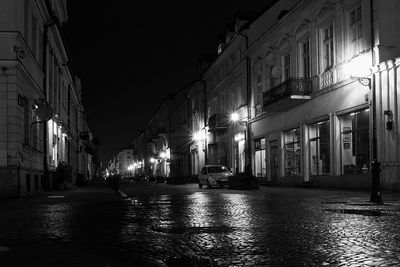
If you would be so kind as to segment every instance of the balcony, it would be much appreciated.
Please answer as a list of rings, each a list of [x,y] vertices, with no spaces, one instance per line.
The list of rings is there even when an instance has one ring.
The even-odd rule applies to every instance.
[[[218,114],[214,114],[208,119],[209,132],[213,132],[224,131],[228,128],[227,122],[227,118],[224,114],[220,114],[216,113]]]
[[[294,107],[310,100],[311,99],[310,95],[312,91],[312,86],[311,79],[299,78],[290,78],[290,79],[271,89],[263,94],[263,110],[267,112],[277,112],[286,110]]]

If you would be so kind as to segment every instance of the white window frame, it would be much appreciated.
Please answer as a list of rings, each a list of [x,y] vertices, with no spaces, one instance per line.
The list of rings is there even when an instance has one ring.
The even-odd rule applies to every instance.
[[[349,45],[351,56],[353,56],[358,55],[362,50],[363,52],[363,38],[364,34],[363,21],[362,15],[363,13],[361,4],[359,4],[349,11],[348,16],[348,35]]]
[[[330,21],[330,22],[321,27],[321,57],[322,55],[321,61],[322,71],[324,72],[332,68],[335,64],[335,32],[334,21]]]
[[[299,61],[298,59],[299,64],[298,69],[299,71],[298,76],[304,78],[311,78],[311,46],[310,37],[306,36],[299,41],[298,46],[298,55]],[[304,54],[304,46],[307,42],[308,46],[308,52]],[[308,63],[305,62],[306,58],[308,61]],[[305,68],[307,68],[307,72],[306,70]]]

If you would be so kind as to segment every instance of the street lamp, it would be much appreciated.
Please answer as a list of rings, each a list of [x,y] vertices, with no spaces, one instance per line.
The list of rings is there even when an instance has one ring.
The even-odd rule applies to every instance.
[[[234,112],[230,114],[230,120],[234,123],[238,123],[241,125],[246,127],[246,128],[247,150],[245,151],[246,159],[245,157],[246,162],[245,169],[245,173],[249,175],[252,175],[251,162],[251,139],[249,123],[247,120],[248,119],[242,120],[241,119],[240,113]]]
[[[381,163],[377,160],[377,148],[376,125],[376,101],[374,81],[372,80],[374,76],[372,78],[351,76],[352,80],[357,80],[361,85],[366,86],[371,90],[372,100],[371,98],[372,110],[372,159],[371,163],[372,183],[372,190],[370,198],[370,201],[379,204],[383,204],[383,202],[380,190],[380,171],[381,171],[380,167]]]

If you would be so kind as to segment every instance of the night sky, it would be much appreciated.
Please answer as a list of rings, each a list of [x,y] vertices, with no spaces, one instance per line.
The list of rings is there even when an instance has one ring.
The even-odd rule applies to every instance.
[[[76,1],[68,0],[69,21],[63,26],[71,58],[71,63],[74,73],[82,78],[83,102],[87,111],[91,130],[100,143],[99,152],[100,159],[105,163],[122,147],[129,145],[145,127],[160,104],[168,94],[180,89],[196,77],[196,64],[201,55],[216,52],[218,34],[224,34],[227,23],[232,22],[236,11],[241,10],[259,12],[266,7],[268,0],[241,1],[141,1],[139,6],[135,1]]]

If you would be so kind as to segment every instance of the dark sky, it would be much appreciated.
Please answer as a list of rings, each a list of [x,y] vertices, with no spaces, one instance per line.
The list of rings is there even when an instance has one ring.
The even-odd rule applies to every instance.
[[[216,52],[218,34],[223,33],[227,23],[232,22],[236,11],[240,10],[251,11],[259,11],[265,8],[267,0],[241,1],[158,1],[78,1],[68,0],[69,21],[63,26],[71,56],[71,63],[74,73],[82,78],[83,102],[88,113],[90,127],[93,133],[100,141],[100,158],[105,164],[120,147],[129,145],[144,128],[166,95],[179,89],[195,78],[197,60],[203,54]]]

